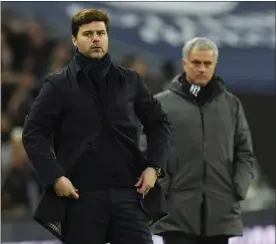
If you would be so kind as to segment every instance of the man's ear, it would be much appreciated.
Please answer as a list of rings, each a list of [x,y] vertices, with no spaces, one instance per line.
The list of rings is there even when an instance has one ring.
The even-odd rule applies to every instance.
[[[188,62],[184,59],[182,59],[182,63],[184,71],[186,71],[187,63]]]
[[[75,47],[77,46],[77,42],[76,38],[72,35],[72,42]]]
[[[182,62],[183,66],[186,66],[187,62],[183,57]]]

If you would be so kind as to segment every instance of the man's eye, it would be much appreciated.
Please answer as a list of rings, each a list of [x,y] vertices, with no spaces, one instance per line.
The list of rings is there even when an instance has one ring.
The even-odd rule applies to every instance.
[[[200,62],[198,61],[193,61],[193,64],[198,65],[200,65]]]

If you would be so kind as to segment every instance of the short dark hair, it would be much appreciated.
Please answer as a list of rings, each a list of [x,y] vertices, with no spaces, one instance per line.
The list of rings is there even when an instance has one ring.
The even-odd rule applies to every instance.
[[[75,38],[77,36],[79,29],[80,26],[96,21],[103,21],[105,24],[107,32],[109,31],[109,18],[106,12],[100,10],[94,9],[83,9],[73,16],[71,26],[72,34]]]

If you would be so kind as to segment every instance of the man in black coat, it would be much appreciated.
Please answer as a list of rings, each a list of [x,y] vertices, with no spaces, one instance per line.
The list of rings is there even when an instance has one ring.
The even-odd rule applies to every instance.
[[[227,90],[220,78],[214,75],[215,68],[218,60],[218,48],[212,41],[206,38],[194,38],[186,43],[183,49],[183,64],[185,72],[177,76],[166,91],[160,93],[155,96],[161,103],[164,110],[168,115],[172,124],[171,151],[166,170],[166,176],[160,181],[165,190],[169,209],[169,214],[153,225],[152,229],[155,234],[163,236],[165,244],[197,244],[201,243],[224,244],[228,243],[229,237],[242,235],[243,227],[241,217],[240,202],[245,199],[250,182],[253,178],[255,159],[252,147],[251,135],[243,109],[242,105],[238,98]]]
[[[162,110],[159,102],[154,99],[136,72],[113,64],[108,53],[108,38],[109,20],[107,14],[101,11],[93,9],[85,9],[76,14],[72,19],[72,39],[76,52],[72,60],[61,72],[48,75],[38,97],[36,99],[25,122],[23,136],[23,142],[26,152],[38,174],[45,191],[35,214],[36,220],[68,244],[103,244],[107,241],[116,244],[130,243],[145,244],[152,244],[152,238],[148,224],[148,217],[139,201],[155,186],[156,179],[163,176],[165,163],[168,157],[170,125],[166,115]],[[150,147],[145,161],[137,146],[138,140],[138,118],[142,124]]]

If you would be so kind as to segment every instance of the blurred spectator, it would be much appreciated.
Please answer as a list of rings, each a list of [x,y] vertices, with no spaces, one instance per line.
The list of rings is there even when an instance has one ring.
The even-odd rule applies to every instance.
[[[125,67],[134,69],[142,78],[146,84],[153,94],[155,94],[161,91],[162,89],[162,82],[161,82],[159,77],[158,76],[153,74],[148,71],[146,62],[144,60],[134,56],[130,55],[125,58],[122,63],[122,66]]]
[[[1,65],[2,63],[1,69],[4,70],[9,70],[11,69],[14,58],[14,55],[8,43],[6,33],[4,32],[2,32],[1,37],[1,48],[2,52],[1,57]]]
[[[5,41],[9,44],[8,46],[10,50],[12,53],[13,58],[12,60],[11,67],[13,71],[18,71],[22,70],[23,62],[28,53],[27,52],[28,41],[26,33],[26,24],[27,22],[17,14],[16,14],[12,11],[4,11],[3,14],[2,30],[0,34],[5,35]],[[2,58],[2,62],[4,61]]]
[[[164,61],[164,62],[161,67],[161,79],[163,80],[162,85],[162,90],[165,90],[169,84],[170,82],[175,76],[177,72],[176,68],[173,63],[172,61],[168,60]]]
[[[173,79],[176,73],[177,72],[175,67],[172,61],[168,60],[166,60],[163,64],[161,68],[161,73],[163,77],[164,75],[164,79],[169,80]]]
[[[11,166],[11,153],[12,155],[11,148],[11,141],[10,141],[12,126],[11,122],[7,115],[6,116],[3,112],[1,115],[2,120],[1,123],[1,168],[1,185],[5,180],[8,172]]]
[[[2,199],[1,210],[14,210],[16,214],[23,215],[27,213],[30,207],[31,202],[33,197],[37,198],[38,194],[34,193],[32,197],[29,193],[29,189],[30,183],[37,185],[36,179],[34,176],[34,172],[29,163],[24,149],[21,141],[22,137],[22,127],[14,127],[11,133],[10,155],[4,159],[8,161],[3,164],[6,164],[5,175],[3,185],[1,185],[2,191]],[[38,192],[39,188],[36,187]],[[4,161],[3,157],[1,161]]]
[[[15,126],[18,126],[23,125],[25,116],[30,106],[33,101],[32,93],[31,93],[35,80],[34,75],[31,73],[21,73],[18,77],[18,82],[9,100],[7,105],[6,112],[12,120]]]
[[[57,43],[53,49],[51,56],[50,55],[49,70],[48,69],[47,73],[55,72],[58,72],[68,64],[70,60],[73,53],[73,50],[66,44],[61,41]]]
[[[45,36],[45,33],[43,23],[36,21],[31,21],[27,26],[27,30],[28,44],[27,51],[28,55],[24,63],[24,70],[32,72],[36,77],[40,79],[47,72],[47,68],[49,64],[49,62],[50,56],[55,44],[53,40],[47,40]]]

